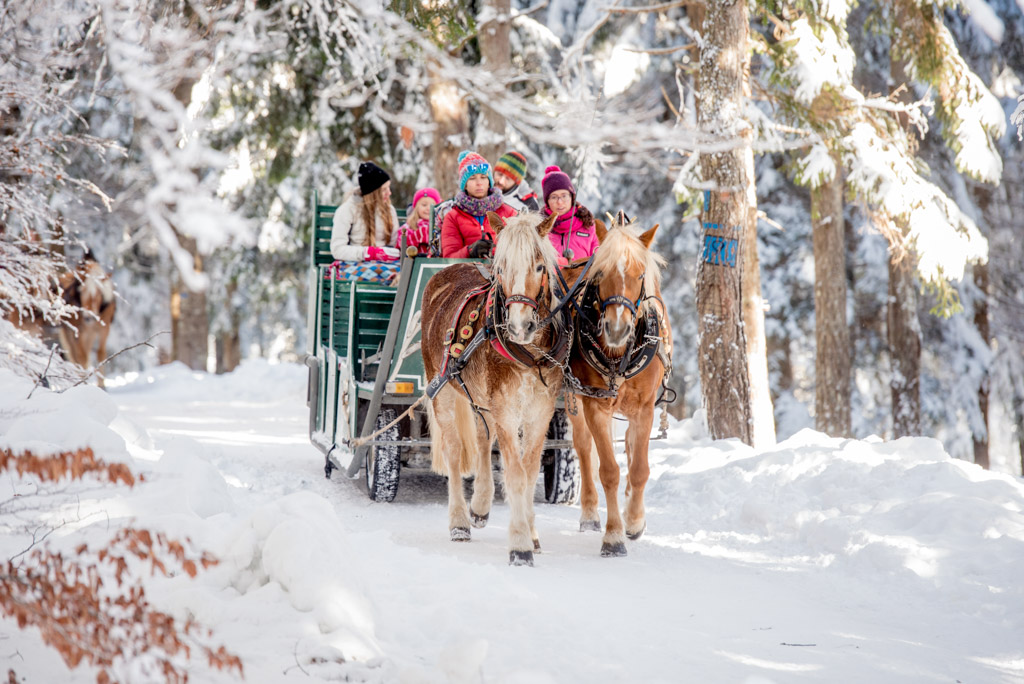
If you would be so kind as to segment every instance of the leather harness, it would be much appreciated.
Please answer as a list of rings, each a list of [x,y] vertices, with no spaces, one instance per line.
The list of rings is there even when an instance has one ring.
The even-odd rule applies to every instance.
[[[480,418],[490,439],[489,430],[481,412],[488,410],[476,403],[461,376],[462,371],[475,351],[486,342],[490,342],[495,349],[507,359],[528,367],[536,368],[541,382],[546,384],[541,373],[541,367],[565,366],[572,340],[572,320],[568,310],[561,304],[539,323],[539,329],[551,323],[554,339],[551,348],[536,358],[525,346],[511,341],[505,335],[507,308],[509,304],[523,304],[538,311],[538,301],[524,295],[514,294],[506,297],[499,282],[482,263],[476,265],[486,284],[469,291],[455,311],[451,324],[446,331],[444,353],[441,370],[427,385],[425,393],[432,400],[443,386],[454,379],[468,399],[474,411]],[[468,305],[479,297],[478,305],[466,316],[469,322],[458,330],[459,342],[454,341],[456,327]],[[548,285],[546,274],[538,298],[542,300]],[[484,322],[477,328],[475,322],[479,320]]]

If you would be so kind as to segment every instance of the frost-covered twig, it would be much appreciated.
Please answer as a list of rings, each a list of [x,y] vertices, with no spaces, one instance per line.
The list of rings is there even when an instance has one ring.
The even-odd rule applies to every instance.
[[[170,334],[170,331],[159,331],[143,341],[124,348],[108,356],[97,364],[90,372],[77,382],[67,388],[57,390],[58,394],[67,390],[85,383],[98,373],[103,366],[121,354],[141,346],[153,347],[149,343],[154,337],[164,334]]]

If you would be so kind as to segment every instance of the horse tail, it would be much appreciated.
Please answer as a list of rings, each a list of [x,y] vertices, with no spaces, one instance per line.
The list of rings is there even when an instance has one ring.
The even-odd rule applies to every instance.
[[[467,398],[460,396],[455,400],[456,424],[457,431],[461,443],[460,454],[460,471],[465,474],[475,474],[477,469],[477,453],[480,449],[477,431],[477,418]]]
[[[476,473],[476,456],[478,451],[476,418],[468,401],[461,397],[456,397],[454,401],[455,420],[454,429],[458,439],[458,447],[457,464],[459,472],[464,475]],[[431,470],[438,474],[448,476],[450,472],[445,456],[445,449],[441,448],[442,427],[436,418],[433,401],[427,401],[428,422],[431,438]]]
[[[431,438],[431,468],[432,472],[442,475],[447,475],[447,465],[445,462],[443,451],[438,444],[441,438],[441,428],[436,418],[433,399],[426,402],[429,431]]]

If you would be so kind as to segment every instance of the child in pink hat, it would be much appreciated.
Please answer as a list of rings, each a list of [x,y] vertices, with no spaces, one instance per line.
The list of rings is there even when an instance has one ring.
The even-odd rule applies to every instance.
[[[441,201],[440,194],[435,188],[427,187],[419,190],[415,193],[410,214],[407,218],[407,222],[397,231],[395,245],[400,248],[408,246],[407,256],[426,256],[429,252],[429,226],[432,207]]]

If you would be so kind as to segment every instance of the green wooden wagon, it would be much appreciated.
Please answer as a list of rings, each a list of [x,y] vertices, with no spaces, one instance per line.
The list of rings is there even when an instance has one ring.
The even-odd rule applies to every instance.
[[[329,478],[336,468],[354,479],[363,468],[370,499],[391,502],[397,494],[401,467],[429,467],[429,437],[424,403],[408,411],[423,396],[426,384],[419,342],[422,293],[430,276],[451,264],[475,260],[409,257],[403,253],[398,281],[391,285],[331,278],[327,269],[333,261],[329,246],[335,205],[320,204],[316,192],[312,198],[313,220],[310,250],[307,346],[309,427],[310,440],[325,455],[325,475]],[[559,409],[552,421],[544,457],[544,497],[551,503],[572,503],[578,498],[579,473],[563,410]],[[405,220],[404,212],[399,212],[400,222]]]

